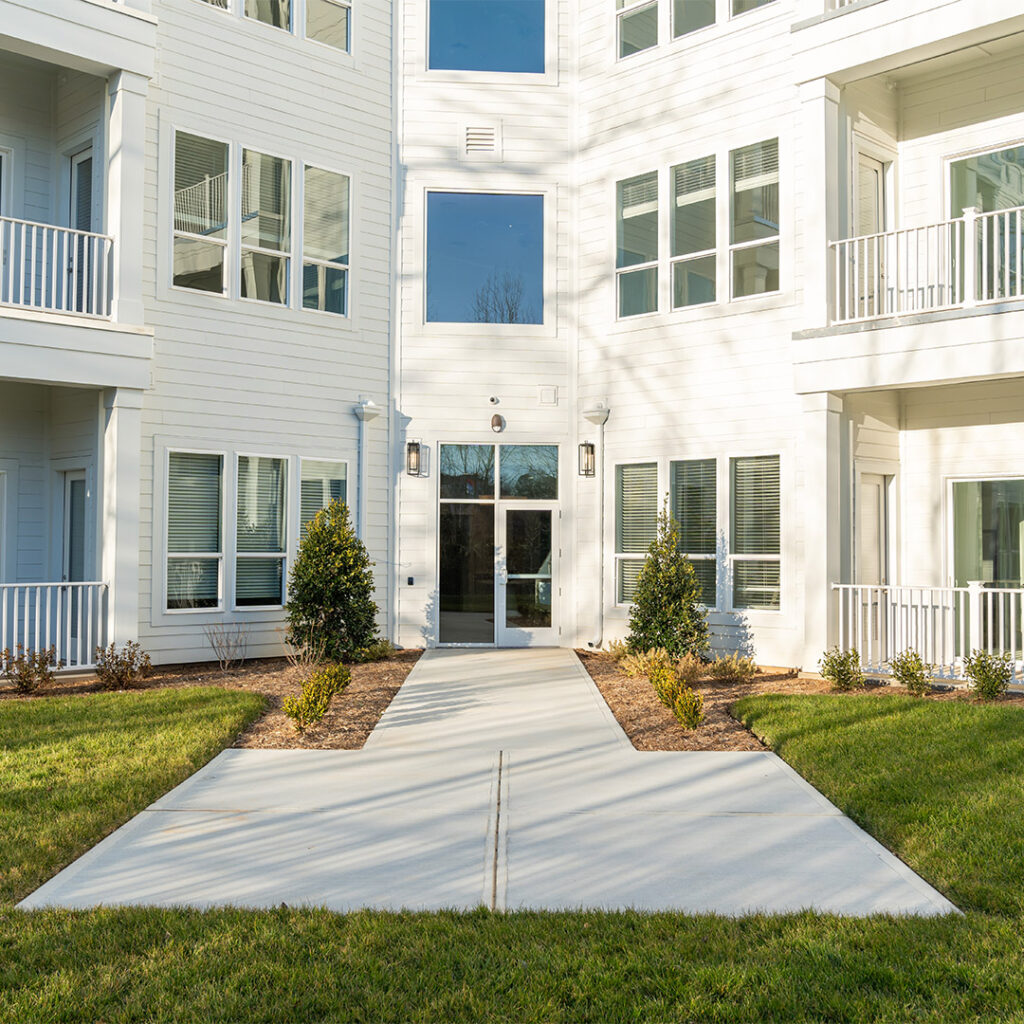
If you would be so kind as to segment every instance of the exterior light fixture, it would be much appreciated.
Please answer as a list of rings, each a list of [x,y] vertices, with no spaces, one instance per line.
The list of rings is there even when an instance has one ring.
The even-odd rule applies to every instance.
[[[492,416],[490,423],[492,431],[499,433],[503,431],[505,427],[505,420],[501,415],[497,414]]]
[[[417,477],[421,475],[421,443],[416,440],[407,442],[406,451],[406,469],[409,476]]]
[[[585,477],[591,477],[595,476],[596,468],[596,448],[594,443],[589,441],[580,443],[578,447],[579,455],[579,475]]]

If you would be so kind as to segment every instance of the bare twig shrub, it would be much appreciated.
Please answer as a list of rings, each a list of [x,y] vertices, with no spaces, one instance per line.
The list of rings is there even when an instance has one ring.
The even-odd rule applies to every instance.
[[[245,662],[250,631],[250,627],[243,623],[218,623],[205,626],[204,631],[222,671]]]

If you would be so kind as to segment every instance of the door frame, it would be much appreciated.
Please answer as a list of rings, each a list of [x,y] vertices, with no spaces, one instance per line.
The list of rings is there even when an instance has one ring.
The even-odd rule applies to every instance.
[[[561,631],[560,624],[561,601],[558,583],[560,555],[560,510],[557,500],[506,499],[495,502],[495,647],[558,646]],[[507,580],[506,557],[507,513],[517,511],[545,511],[551,514],[551,626],[530,630],[507,626]]]

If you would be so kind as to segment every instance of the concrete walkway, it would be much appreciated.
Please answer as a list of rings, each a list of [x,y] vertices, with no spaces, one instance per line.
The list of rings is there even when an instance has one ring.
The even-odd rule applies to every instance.
[[[322,905],[342,912],[362,907],[431,909],[485,906],[497,909],[594,907],[740,914],[754,911],[785,912],[808,908],[844,914],[954,912],[950,903],[844,816],[782,761],[767,752],[643,753],[633,749],[573,652],[564,649],[510,651],[430,651],[421,659],[361,751],[227,750],[28,897],[21,907],[133,904],[212,906]]]

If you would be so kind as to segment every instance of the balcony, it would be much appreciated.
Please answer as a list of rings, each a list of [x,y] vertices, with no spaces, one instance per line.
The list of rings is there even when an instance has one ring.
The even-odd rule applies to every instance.
[[[110,320],[112,307],[112,273],[113,239],[108,235],[0,216],[0,305],[56,313],[65,313]]]
[[[918,314],[954,310],[1024,300],[1024,238],[1021,231],[1024,206],[982,214],[973,208],[965,210],[963,217],[924,226],[855,237],[830,244],[829,266],[833,284],[829,321],[834,326]]]
[[[0,668],[4,667],[4,653],[52,651],[51,667],[55,669],[87,670],[95,667],[96,648],[106,646],[107,626],[107,584],[100,582],[66,582],[62,583],[28,583],[0,584]]]

